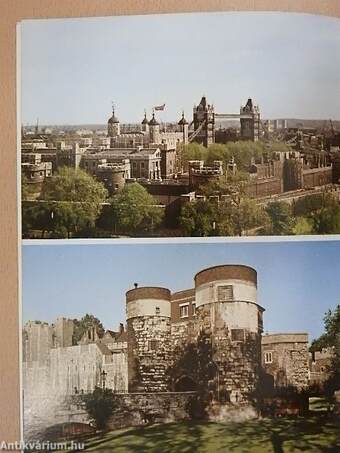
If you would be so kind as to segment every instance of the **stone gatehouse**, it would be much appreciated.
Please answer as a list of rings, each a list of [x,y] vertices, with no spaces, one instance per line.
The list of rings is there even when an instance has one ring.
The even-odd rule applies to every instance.
[[[25,324],[23,335],[24,349],[23,379],[25,410],[25,426],[44,424],[53,420],[53,414],[67,397],[92,392],[96,386],[111,388],[115,394],[133,395],[133,405],[152,396],[152,407],[156,406],[157,394],[162,395],[162,401],[169,401],[165,394],[176,395],[178,405],[181,400],[179,393],[205,392],[217,419],[220,413],[237,409],[245,412],[253,406],[255,392],[263,370],[272,376],[273,385],[294,385],[300,390],[308,385],[308,334],[280,334],[263,336],[263,309],[257,299],[257,273],[253,268],[242,265],[221,265],[202,270],[195,275],[193,288],[173,293],[167,288],[153,287],[136,287],[126,292],[126,305],[127,325],[122,324],[117,332],[107,330],[102,336],[92,327],[76,345],[72,339],[73,322],[60,317],[53,325],[36,321]],[[175,414],[183,413],[183,408],[177,407]]]

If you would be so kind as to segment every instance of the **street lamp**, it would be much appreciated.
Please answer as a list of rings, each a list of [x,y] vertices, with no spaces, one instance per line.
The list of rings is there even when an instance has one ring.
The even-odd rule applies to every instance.
[[[104,369],[101,373],[102,383],[102,388],[104,391],[106,382],[106,376],[107,374]]]

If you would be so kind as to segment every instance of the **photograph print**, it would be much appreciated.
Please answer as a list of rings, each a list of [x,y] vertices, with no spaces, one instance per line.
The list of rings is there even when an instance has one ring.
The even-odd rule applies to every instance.
[[[340,22],[337,18],[291,13],[247,12],[174,14],[97,18],[23,21],[20,26],[21,56],[19,79],[22,96],[19,100],[21,137],[22,237],[26,239],[241,236],[332,234],[340,233],[339,183],[340,179],[340,81]]]
[[[340,450],[340,340],[340,243],[334,241],[224,242],[144,244],[119,243],[44,245],[23,245],[23,318],[22,347],[24,438],[27,442],[74,442],[82,446],[78,451],[101,452],[230,452],[335,452]]]

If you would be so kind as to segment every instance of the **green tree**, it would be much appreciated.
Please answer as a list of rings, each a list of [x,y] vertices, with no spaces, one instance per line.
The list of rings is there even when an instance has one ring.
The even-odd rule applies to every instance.
[[[63,167],[56,172],[53,176],[45,180],[42,189],[40,200],[53,201],[52,208],[50,214],[52,221],[52,230],[55,237],[70,237],[71,234],[79,234],[83,228],[94,228],[96,219],[100,213],[102,208],[102,204],[105,200],[108,194],[103,184],[97,181],[88,174],[80,169],[76,170],[68,167]]]
[[[301,216],[308,215],[323,208],[332,206],[333,202],[332,203],[332,198],[329,194],[325,193],[320,194],[308,195],[297,200],[293,205],[293,212],[294,216]]]
[[[293,225],[292,231],[294,235],[306,235],[313,234],[314,228],[313,230],[314,225],[313,220],[307,217],[298,217],[295,222],[294,227]]]
[[[213,163],[213,161],[218,160],[223,161],[225,167],[226,165],[232,157],[231,151],[229,149],[227,145],[223,144],[213,144],[208,147],[205,158],[205,162],[209,165]]]
[[[270,218],[272,225],[272,234],[277,235],[287,235],[292,233],[293,222],[291,210],[290,205],[284,202],[278,201],[270,203],[267,207],[266,210]]]
[[[51,210],[51,206],[46,203],[23,201],[22,204],[22,234],[24,238],[28,238],[32,237],[33,230],[40,230],[41,237],[44,238],[47,231],[51,231],[53,227],[52,220],[50,214]]]
[[[93,315],[86,313],[80,320],[76,319],[73,319],[74,326],[73,343],[76,344],[80,341],[83,335],[89,328],[94,327],[96,328],[99,336],[100,338],[104,333],[104,328],[100,320]]]
[[[196,201],[186,203],[182,208],[179,221],[181,229],[186,236],[198,236],[200,237],[212,235],[216,226],[217,214],[216,206],[211,202],[200,199]]]
[[[184,145],[182,152],[182,163],[185,168],[186,166],[188,161],[193,160],[206,160],[207,150],[203,145],[194,142],[186,145]]]
[[[313,340],[311,347],[311,351],[319,350],[325,347],[331,347],[336,346],[337,341],[340,330],[340,305],[337,305],[333,311],[329,309],[325,314],[323,319],[324,323],[324,333],[317,339]]]
[[[326,396],[331,400],[333,399],[334,390],[340,390],[340,305],[337,305],[334,310],[328,310],[324,317],[324,333],[318,338],[313,341],[310,349],[312,352],[323,348],[330,347],[334,348],[334,355],[329,370],[330,376],[325,385]]]
[[[125,232],[137,234],[154,231],[162,222],[164,215],[164,210],[156,205],[155,199],[147,191],[144,187],[137,183],[133,183],[131,184],[127,184],[120,193],[114,199],[112,205],[112,210],[113,220],[118,228]]]
[[[232,213],[232,218],[234,226],[234,231],[235,235],[241,236],[244,232],[248,230],[264,224],[268,221],[266,213],[261,207],[257,205],[256,201],[246,197],[242,197],[239,202],[233,206]]]
[[[86,410],[90,418],[94,422],[97,429],[102,430],[106,428],[108,421],[110,417],[113,413],[115,406],[114,396],[111,389],[103,388],[96,387],[93,392],[82,397],[85,404]]]
[[[323,208],[315,213],[314,213],[312,217],[314,222],[314,230],[316,234],[340,234],[340,206],[335,203],[331,206]]]

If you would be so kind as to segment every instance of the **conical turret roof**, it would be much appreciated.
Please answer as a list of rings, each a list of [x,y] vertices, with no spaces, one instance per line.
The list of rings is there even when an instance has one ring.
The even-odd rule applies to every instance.
[[[188,123],[186,119],[185,118],[184,113],[183,111],[182,116],[179,122],[178,121],[178,125],[187,125]]]
[[[153,112],[152,118],[149,123],[149,125],[153,126],[158,125],[159,125],[159,124],[155,118],[155,114]]]

